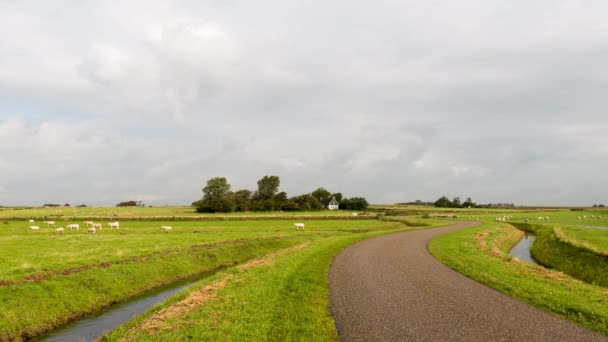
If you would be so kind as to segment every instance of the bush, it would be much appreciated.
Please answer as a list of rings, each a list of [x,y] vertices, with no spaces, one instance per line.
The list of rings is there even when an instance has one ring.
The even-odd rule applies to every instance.
[[[138,206],[138,203],[135,201],[124,201],[126,202],[121,202],[116,205],[117,207],[132,206]]]

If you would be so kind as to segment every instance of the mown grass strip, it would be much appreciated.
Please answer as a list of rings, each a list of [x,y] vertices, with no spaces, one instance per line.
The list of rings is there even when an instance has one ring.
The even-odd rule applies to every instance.
[[[440,261],[455,270],[473,279],[496,289],[510,296],[604,334],[608,335],[608,290],[600,286],[586,283],[558,271],[523,262],[509,256],[507,252],[519,239],[521,235],[514,232],[515,228],[511,226],[486,223],[481,226],[445,234],[432,240],[429,245],[430,252]]]

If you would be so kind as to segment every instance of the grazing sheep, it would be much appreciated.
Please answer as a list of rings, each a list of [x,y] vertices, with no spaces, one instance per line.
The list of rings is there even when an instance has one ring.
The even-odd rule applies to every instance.
[[[115,229],[113,228],[119,229],[119,223],[117,220],[116,222],[112,222],[108,223],[110,229]]]
[[[161,226],[161,230],[162,229],[168,232],[172,230],[172,227],[170,226]]]
[[[545,219],[546,220],[550,220],[550,217],[546,216]]]
[[[92,225],[92,229],[93,228],[101,230],[102,228],[102,224],[98,223],[93,223]]]
[[[44,223],[48,226],[46,227],[55,226],[55,221],[44,221]]]
[[[30,222],[28,223],[32,223],[36,222],[32,219],[27,220]]]
[[[543,220],[546,218],[542,217],[538,217],[538,220]]]
[[[58,233],[64,233],[64,229],[63,227],[59,227],[55,229],[55,232]]]
[[[96,228],[94,227],[90,227],[87,229],[87,233],[89,234],[91,234],[95,235],[96,233]]]
[[[93,225],[95,223],[92,221],[84,221],[85,226],[88,227]]]
[[[40,229],[39,226],[29,226],[29,229],[34,230],[39,230]]]
[[[304,223],[294,223],[294,225],[297,231],[299,231],[301,228],[302,232],[304,229],[304,225],[305,227]]]
[[[352,213],[352,216],[358,216],[358,213]]]
[[[67,228],[71,230],[75,230],[78,231],[79,229],[79,224],[69,224],[71,225],[67,225]]]

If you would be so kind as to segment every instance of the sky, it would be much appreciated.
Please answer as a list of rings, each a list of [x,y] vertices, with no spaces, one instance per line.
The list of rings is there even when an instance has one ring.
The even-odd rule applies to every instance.
[[[295,196],[322,187],[348,196],[365,196],[371,203],[391,203],[459,196],[484,203],[505,202],[532,205],[588,205],[608,202],[608,57],[608,3],[604,0],[575,1],[561,0],[465,0],[457,1],[365,0],[272,0],[126,1],[60,0],[56,1],[0,0],[0,205],[39,205],[44,203],[110,205],[126,200],[141,200],[151,205],[188,204],[200,198],[207,179],[225,175],[234,189],[255,189],[257,180],[268,174],[281,177],[281,190]]]

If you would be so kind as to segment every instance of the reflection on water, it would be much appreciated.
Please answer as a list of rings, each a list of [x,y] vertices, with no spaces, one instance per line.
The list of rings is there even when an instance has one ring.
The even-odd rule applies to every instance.
[[[530,252],[530,248],[534,242],[536,237],[531,234],[525,233],[524,237],[510,250],[509,254],[514,257],[516,257],[521,260],[531,263],[538,264],[532,257]]]

